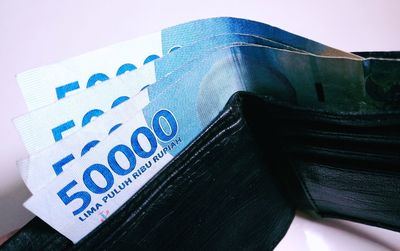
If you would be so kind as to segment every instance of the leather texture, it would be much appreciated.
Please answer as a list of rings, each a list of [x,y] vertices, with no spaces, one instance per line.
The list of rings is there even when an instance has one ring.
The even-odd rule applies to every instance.
[[[296,209],[312,211],[324,216],[341,218],[400,231],[400,112],[354,113],[335,113],[307,108],[302,108],[275,100],[271,97],[261,97],[245,93],[236,93],[230,100],[221,114],[195,141],[160,172],[104,223],[75,245],[37,218],[30,222],[2,247],[7,250],[60,250],[67,249],[86,250],[90,249],[121,250],[272,250],[283,237],[290,225]]]
[[[260,147],[264,152],[266,156],[273,156],[275,163],[270,165],[275,171],[288,195],[292,195],[291,201],[299,208],[313,211],[323,216],[335,217],[400,231],[400,111],[384,111],[373,113],[358,112],[346,113],[336,113],[318,110],[302,108],[279,102],[267,97],[261,98],[254,98],[244,95],[243,100],[245,112]],[[259,117],[268,118],[262,121]]]
[[[234,96],[219,117],[190,146],[161,171],[103,224],[74,246],[64,237],[36,218],[17,233],[12,239],[5,243],[4,248],[8,250],[61,250],[65,249],[80,250],[100,249],[111,250],[257,250],[272,250],[284,236],[294,216],[294,206],[289,202],[280,189],[263,154],[257,145],[242,110],[241,98]]]

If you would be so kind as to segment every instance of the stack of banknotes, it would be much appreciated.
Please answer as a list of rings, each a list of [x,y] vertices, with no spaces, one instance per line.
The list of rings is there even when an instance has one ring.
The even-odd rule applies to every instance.
[[[17,80],[30,112],[15,119],[14,123],[30,156],[18,162],[22,178],[32,195],[23,205],[75,244],[101,224],[138,191],[167,164],[178,155],[209,126],[222,110],[232,95],[240,91],[269,96],[297,106],[336,112],[370,112],[395,108],[399,103],[398,91],[390,85],[376,84],[399,78],[400,61],[396,60],[363,57],[332,48],[263,23],[241,19],[221,17],[194,21],[168,28],[156,33],[116,44],[18,74]]]

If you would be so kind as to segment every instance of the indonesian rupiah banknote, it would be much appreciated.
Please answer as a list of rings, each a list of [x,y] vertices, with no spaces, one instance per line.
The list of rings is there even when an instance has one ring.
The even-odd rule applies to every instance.
[[[102,107],[116,107],[119,100],[125,101],[153,82],[166,77],[169,81],[182,75],[184,63],[195,59],[221,48],[235,45],[256,43],[262,45],[270,45],[281,49],[293,50],[285,46],[277,44],[265,39],[247,35],[228,34],[209,38],[205,41],[202,40],[190,46],[183,47],[178,51],[145,65],[137,70],[123,75],[121,77],[109,80],[106,84],[97,86],[80,93],[64,99],[51,105],[40,108],[15,120],[18,129],[26,129],[25,135],[31,138],[33,136],[39,140],[33,142],[42,149],[33,154],[27,159],[19,162],[23,179],[32,193],[36,189],[34,183],[43,183],[48,177],[38,170],[48,167],[44,165],[52,161],[53,175],[57,174],[78,156],[82,156],[102,138],[98,133],[101,127],[104,135],[108,135],[115,127],[120,125],[121,121],[111,123],[112,119],[106,120],[108,125],[102,125],[103,119],[94,120],[94,126],[86,126],[89,122],[81,124],[85,128],[79,131],[77,126],[73,131],[77,131],[78,136],[73,134],[75,140],[69,137],[52,144],[52,134],[57,126],[45,126],[52,123],[65,120],[74,123],[70,118],[83,117],[83,121],[91,121],[86,119],[88,114],[97,113],[95,118],[108,110]],[[133,112],[132,108],[123,112],[128,119]],[[72,151],[67,145],[71,144],[75,146],[82,145]],[[40,144],[46,136],[49,144]],[[95,132],[95,137],[87,138]],[[139,102],[136,96],[134,102]]]

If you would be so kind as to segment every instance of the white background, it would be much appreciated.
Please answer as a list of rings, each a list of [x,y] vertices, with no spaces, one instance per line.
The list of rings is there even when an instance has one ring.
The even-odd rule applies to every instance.
[[[27,155],[12,123],[11,119],[28,111],[15,80],[15,74],[28,69],[57,61],[117,42],[129,39],[170,26],[195,19],[219,16],[232,16],[251,19],[264,22],[342,50],[351,51],[378,50],[400,50],[399,24],[400,2],[396,0],[289,0],[271,1],[265,0],[195,1],[155,1],[65,0],[52,1],[38,0],[33,1],[9,0],[0,0],[0,149],[0,236],[23,225],[32,217],[21,205],[30,194],[21,181],[15,162]],[[389,231],[342,221],[310,218],[298,213],[287,235],[276,250],[400,250],[400,234]]]

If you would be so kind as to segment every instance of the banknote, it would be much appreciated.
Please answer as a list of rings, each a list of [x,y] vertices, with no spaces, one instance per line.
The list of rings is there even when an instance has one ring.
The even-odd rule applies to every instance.
[[[87,105],[95,105],[104,104],[105,100],[109,103],[113,100],[127,100],[129,95],[137,93],[139,89],[144,88],[153,79],[160,79],[171,73],[173,68],[184,64],[185,61],[193,60],[201,54],[209,53],[219,48],[248,43],[256,43],[262,45],[294,51],[302,52],[301,50],[295,49],[270,40],[249,35],[231,34],[225,34],[212,37],[199,41],[192,45],[181,48],[180,50],[146,65],[134,72],[128,73],[118,78],[109,80],[110,84],[98,86],[79,94],[64,99],[48,107],[40,108],[38,111],[44,110],[41,117],[36,121],[40,122],[47,119],[49,114],[53,114],[56,119],[59,117],[72,117],[70,112],[77,111],[70,108],[71,104],[80,104],[80,107],[74,107],[84,112],[88,110]],[[76,156],[81,156],[85,153],[123,121],[114,121],[114,116],[109,118],[98,119],[93,122],[94,126],[86,126],[84,130],[79,131],[72,139],[68,137],[53,144],[44,149],[33,154],[27,159],[17,162],[22,178],[29,189],[33,193],[50,179],[72,164]],[[128,109],[121,108],[124,119],[134,114],[133,107],[138,104],[143,105],[143,98],[138,102],[139,97],[135,97],[135,104],[120,104],[129,107]],[[167,77],[166,81],[172,81],[182,75],[182,69]],[[37,131],[43,128],[43,124],[33,131]],[[99,111],[97,107],[96,109],[89,109],[91,111]],[[23,121],[20,125],[30,124]],[[53,163],[51,167],[45,164],[49,163]],[[32,118],[32,113],[27,117]],[[101,114],[106,110],[100,110]]]
[[[140,68],[134,71],[106,81],[104,85],[99,85],[95,87],[63,99],[59,101],[35,110],[19,117],[14,120],[15,125],[29,154],[35,153],[46,148],[82,127],[108,110],[127,100],[146,86],[154,82],[172,71],[180,65],[193,58],[214,48],[234,43],[256,43],[273,47],[295,51],[301,51],[264,38],[249,35],[229,34],[216,36],[201,40],[196,43],[182,48],[176,52],[151,62]]]
[[[359,60],[318,56],[257,45],[241,45],[218,50],[194,62],[186,72],[174,84],[168,81],[151,85],[146,89],[150,102],[127,121],[78,160],[69,168],[53,179],[30,198],[24,205],[30,210],[75,243],[104,221],[104,211],[111,215],[128,199],[132,197],[140,188],[199,135],[216,117],[234,92],[243,91],[272,96],[277,99],[305,107],[335,111],[370,111],[379,110],[380,101],[365,92],[366,73],[371,73],[375,69],[374,64],[382,64],[377,60]],[[392,71],[398,71],[399,61],[391,61],[390,64],[398,68]],[[374,75],[379,78],[378,71]]]
[[[204,38],[221,34],[233,33],[250,34],[266,38],[301,50],[320,55],[341,56],[357,58],[358,56],[335,49],[271,26],[258,22],[242,19],[226,17],[221,17],[194,21],[172,27],[150,35],[116,44],[56,63],[26,71],[17,75],[17,80],[29,111],[45,106],[74,93],[78,92],[126,72],[134,70],[151,61],[179,48],[193,43]]]
[[[26,128],[25,134],[31,138],[34,130],[39,140],[44,136],[37,133],[45,127],[42,122],[47,122],[52,119],[67,118],[74,117],[73,111],[83,115],[88,111],[100,110],[97,108],[107,106],[114,100],[128,99],[149,84],[154,79],[163,80],[159,85],[164,86],[177,80],[188,68],[184,62],[193,61],[218,49],[248,43],[255,43],[272,46],[283,49],[299,51],[269,40],[248,35],[228,34],[208,38],[190,46],[184,47],[177,51],[146,65],[134,72],[128,73],[118,78],[111,79],[107,85],[101,85],[81,93],[64,99],[50,106],[40,108],[36,126],[25,119],[31,119],[35,116],[33,112],[23,116],[21,120],[14,121],[18,129]],[[47,147],[33,154],[27,159],[18,162],[23,180],[32,193],[34,193],[56,175],[62,172],[63,168],[68,168],[76,158],[83,155],[101,139],[105,137],[124,121],[134,114],[135,110],[143,108],[148,98],[146,89],[141,96],[136,96],[132,99],[115,106],[113,114],[108,114],[106,109],[101,110],[101,114],[106,113],[92,122],[87,124],[82,130],[75,128],[71,136],[52,144],[50,139]],[[116,112],[120,116],[113,116]],[[79,103],[79,107],[74,105]]]

